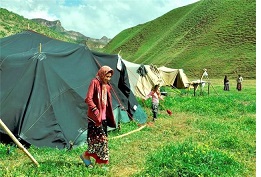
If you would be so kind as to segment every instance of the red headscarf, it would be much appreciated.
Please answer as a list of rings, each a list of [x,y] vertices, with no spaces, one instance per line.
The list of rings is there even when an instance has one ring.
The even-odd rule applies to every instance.
[[[102,66],[97,73],[96,76],[99,80],[103,82],[103,80],[107,73],[108,74],[109,72],[113,75],[114,72],[113,69],[108,66]]]
[[[111,73],[113,75],[114,72],[113,69],[108,66],[102,66],[99,70],[96,75],[96,78],[101,81],[102,85],[102,103],[104,104],[102,104],[104,107],[107,103],[107,92],[106,85],[108,84],[103,82],[103,81],[105,77],[108,73]]]

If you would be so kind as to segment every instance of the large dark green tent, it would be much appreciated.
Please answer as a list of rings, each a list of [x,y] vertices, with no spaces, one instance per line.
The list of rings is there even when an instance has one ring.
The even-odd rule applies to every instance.
[[[89,50],[87,46],[56,40],[32,31],[25,31],[18,34],[0,39],[0,63],[1,85],[0,94],[1,102],[0,117],[2,120],[16,137],[32,145],[40,147],[44,146],[62,148],[69,147],[71,142],[75,144],[79,144],[85,141],[85,137],[79,140],[87,126],[86,115],[87,107],[84,101],[90,80],[94,77],[100,66],[107,65],[114,69],[114,74],[111,81],[113,89],[113,105],[115,118],[117,122],[127,122],[133,119],[140,123],[145,123],[147,117],[145,113],[139,105],[131,90],[125,65],[118,59],[118,55],[111,55],[99,53]],[[1,134],[5,134],[4,130],[0,129]]]

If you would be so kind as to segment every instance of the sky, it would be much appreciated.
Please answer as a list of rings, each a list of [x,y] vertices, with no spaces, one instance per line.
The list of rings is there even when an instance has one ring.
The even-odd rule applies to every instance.
[[[136,25],[145,23],[163,15],[164,14],[174,9],[199,1],[200,0],[1,0],[0,7],[8,10],[29,19],[36,18],[42,18],[51,21],[60,20],[63,27],[67,30],[72,30],[83,34],[88,37],[99,39],[105,36],[112,39],[112,38],[125,29],[136,26]]]

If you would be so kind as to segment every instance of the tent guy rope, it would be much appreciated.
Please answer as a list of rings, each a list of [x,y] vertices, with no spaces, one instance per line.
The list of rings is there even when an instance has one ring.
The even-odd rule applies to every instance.
[[[115,139],[122,138],[123,137],[131,134],[141,130],[147,126],[145,125],[144,125],[139,128],[135,130],[129,132],[115,137],[109,138],[110,139]]]

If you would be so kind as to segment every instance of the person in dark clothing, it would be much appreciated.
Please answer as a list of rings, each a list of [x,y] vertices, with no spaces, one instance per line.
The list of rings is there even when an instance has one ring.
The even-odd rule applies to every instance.
[[[225,91],[229,91],[229,81],[227,75],[225,75],[224,80],[224,89]]]

